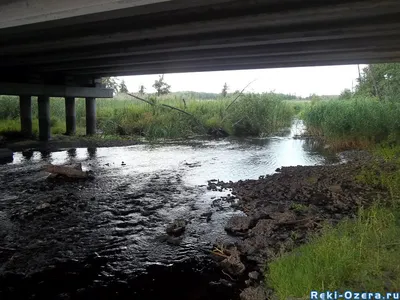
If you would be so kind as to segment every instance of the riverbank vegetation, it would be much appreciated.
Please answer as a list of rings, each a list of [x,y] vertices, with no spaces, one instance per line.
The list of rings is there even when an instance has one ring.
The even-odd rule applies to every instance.
[[[345,89],[341,94],[338,99],[330,101],[311,101],[310,105],[305,107],[302,116],[308,128],[309,134],[320,137],[334,149],[339,150],[354,148],[363,148],[372,146],[378,143],[385,142],[391,144],[396,144],[400,142],[400,123],[398,118],[400,110],[399,94],[400,90],[400,64],[390,63],[392,64],[380,64],[367,66],[360,74],[357,85],[354,92]]]
[[[399,120],[400,110],[400,103],[387,101],[381,102],[373,98],[363,97],[357,97],[347,100],[338,100],[314,103],[306,106],[302,114],[304,120],[308,128],[309,134],[323,138],[329,145],[338,150],[360,147],[372,146],[377,143],[386,142],[393,143],[399,141],[400,133],[400,124]]]
[[[360,206],[358,216],[354,219],[345,219],[334,227],[328,224],[306,244],[289,253],[284,254],[269,264],[266,274],[266,284],[274,290],[279,299],[299,298],[310,297],[310,291],[348,291],[394,292],[400,290],[400,265],[396,263],[400,260],[400,245],[397,241],[400,231],[400,146],[384,147],[379,146],[373,151],[376,161],[372,166],[365,167],[355,179],[378,189],[388,191],[389,199],[377,199],[372,207],[366,208]]]
[[[400,108],[399,96],[400,88],[400,65],[396,64],[368,65],[361,74],[354,92],[347,90],[343,91],[339,98],[329,101],[312,101],[302,109],[301,114],[310,135],[319,137],[334,150],[366,148],[373,153],[375,161],[372,165],[366,162],[364,168],[354,180],[362,182],[384,192],[387,196],[375,199],[375,203],[370,207],[359,207],[357,218],[341,220],[335,227],[328,223],[304,245],[278,257],[269,264],[266,273],[266,284],[275,292],[279,299],[288,299],[293,298],[302,299],[309,298],[311,290],[324,291],[347,291],[394,292],[400,290],[400,266],[396,262],[400,260],[400,245],[397,241],[400,231],[400,126],[399,118]]]
[[[160,138],[180,138],[211,133],[215,130],[221,130],[231,135],[238,136],[265,136],[277,131],[282,128],[289,126],[295,111],[293,106],[282,100],[282,96],[271,93],[263,94],[245,94],[235,100],[237,96],[211,100],[185,99],[178,96],[167,95],[159,97],[152,96],[146,99],[151,104],[126,96],[122,99],[98,99],[97,104],[97,126],[100,133],[107,135],[127,135],[142,136],[149,139]],[[7,132],[16,133],[20,130],[18,97],[1,97],[2,107],[0,111],[0,132]],[[53,134],[61,134],[65,132],[65,116],[64,99],[53,98],[50,105],[52,130]],[[85,122],[85,99],[76,99],[77,134],[84,134]],[[38,131],[37,112],[37,102],[34,98],[32,107],[33,113],[33,130],[36,135]]]

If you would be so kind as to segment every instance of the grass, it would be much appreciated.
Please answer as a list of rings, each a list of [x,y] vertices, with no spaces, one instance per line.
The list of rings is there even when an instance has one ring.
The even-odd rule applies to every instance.
[[[245,94],[227,110],[232,100],[227,98],[214,100],[201,100],[187,99],[185,103],[176,97],[165,97],[148,99],[157,105],[153,106],[137,100],[129,99],[103,99],[97,101],[97,126],[100,131],[109,135],[137,135],[144,136],[149,139],[160,138],[179,138],[206,133],[211,128],[222,128],[230,134],[238,136],[265,136],[277,131],[283,127],[289,126],[295,112],[293,106],[271,94],[256,95],[252,94]],[[18,98],[2,96],[0,100],[2,104],[0,111],[0,133],[10,131],[15,132],[20,130]],[[63,133],[65,129],[65,111],[63,99],[53,98],[50,105],[53,133]],[[85,99],[76,99],[77,129],[84,133],[85,123]],[[161,103],[171,105],[187,112],[192,116],[158,105]],[[37,101],[33,100],[32,108],[33,116],[36,120],[37,112]],[[38,130],[37,121],[33,123],[34,133]]]
[[[269,272],[267,276],[267,282],[275,291],[279,299],[287,299],[291,297],[300,298],[305,298],[310,295],[310,291],[316,290],[321,292],[326,290],[343,292],[347,290],[360,291],[394,291],[400,289],[400,265],[393,263],[400,260],[400,245],[397,241],[400,234],[400,227],[398,223],[398,217],[390,209],[378,207],[377,205],[367,210],[360,210],[357,220],[347,220],[342,222],[334,228],[327,225],[320,236],[313,238],[310,243],[300,247],[292,252],[281,257],[269,265]]]
[[[384,102],[380,102],[375,99],[369,98],[355,98],[351,100],[343,100],[321,101],[312,104],[306,107],[302,115],[310,133],[316,135],[323,137],[333,148],[340,150],[352,148],[363,148],[371,146],[384,141],[395,142],[400,141],[400,121],[398,117],[400,110],[400,103]]]
[[[336,227],[326,224],[321,233],[312,237],[309,242],[291,252],[282,255],[270,263],[266,272],[266,282],[275,292],[279,299],[300,298],[309,299],[311,290],[324,291],[350,291],[392,292],[400,290],[400,244],[398,240],[400,233],[400,147],[377,147],[374,154],[388,162],[394,167],[384,169],[377,164],[372,168],[365,168],[356,179],[376,187],[384,188],[390,192],[390,198],[385,200],[380,199],[371,207],[367,209],[360,207],[357,219],[346,219],[339,223]]]

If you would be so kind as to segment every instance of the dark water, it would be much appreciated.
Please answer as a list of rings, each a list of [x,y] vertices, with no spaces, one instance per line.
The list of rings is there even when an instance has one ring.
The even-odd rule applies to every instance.
[[[0,274],[5,274],[0,280],[0,294],[3,298],[60,299],[237,299],[238,290],[220,283],[219,279],[229,279],[218,269],[209,257],[214,243],[236,241],[225,234],[224,226],[230,216],[241,213],[234,210],[229,202],[218,199],[230,192],[212,192],[207,190],[207,181],[213,179],[228,180],[254,179],[274,172],[276,168],[283,166],[324,164],[328,159],[315,150],[313,142],[292,138],[303,130],[302,122],[296,121],[290,130],[278,136],[262,139],[230,139],[207,141],[170,142],[158,145],[139,145],[118,148],[72,149],[50,153],[34,152],[15,153],[13,163],[1,166],[0,177],[2,184],[0,202],[0,239],[5,250],[0,251]],[[84,169],[93,171],[96,177],[93,181],[81,183],[47,183],[47,174],[39,170],[46,164],[64,164],[81,162]],[[178,218],[186,220],[188,225],[182,238],[169,238],[165,232],[166,226]]]

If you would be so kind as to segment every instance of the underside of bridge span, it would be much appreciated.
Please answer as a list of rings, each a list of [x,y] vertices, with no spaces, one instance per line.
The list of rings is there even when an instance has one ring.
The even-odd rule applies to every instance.
[[[114,76],[182,72],[306,66],[362,63],[392,62],[400,60],[400,1],[395,0],[174,0],[16,0],[0,2],[0,70],[0,94],[19,95],[21,100],[21,118],[22,130],[27,134],[31,133],[30,96],[38,96],[42,114],[41,139],[48,139],[47,121],[48,97],[66,97],[67,133],[73,134],[75,130],[75,118],[74,97],[86,97],[88,133],[95,133],[95,98],[112,97],[112,92],[99,86],[98,79],[104,76]]]

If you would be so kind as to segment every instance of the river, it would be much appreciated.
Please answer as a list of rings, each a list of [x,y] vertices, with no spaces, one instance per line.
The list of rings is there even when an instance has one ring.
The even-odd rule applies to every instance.
[[[224,230],[227,219],[242,212],[235,210],[235,200],[229,191],[211,191],[206,188],[209,180],[238,181],[274,173],[280,166],[316,165],[330,162],[330,158],[315,150],[313,142],[296,138],[304,129],[303,123],[295,120],[291,128],[276,136],[260,139],[249,138],[237,139],[172,141],[155,144],[143,144],[125,147],[67,149],[54,152],[27,151],[14,154],[13,162],[0,167],[1,190],[0,204],[0,299],[159,299],[163,298],[180,299],[237,299],[237,287],[232,288],[218,280],[223,276],[210,258],[210,252],[215,242],[235,242],[234,238],[227,235]],[[83,168],[94,172],[95,180],[83,182],[50,182],[45,178],[49,175],[41,170],[47,163],[58,164],[82,163]],[[166,235],[166,226],[177,219],[182,219],[188,222],[185,233],[179,239]]]

